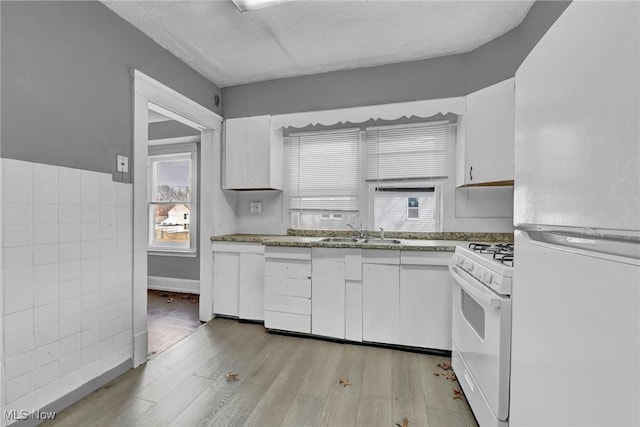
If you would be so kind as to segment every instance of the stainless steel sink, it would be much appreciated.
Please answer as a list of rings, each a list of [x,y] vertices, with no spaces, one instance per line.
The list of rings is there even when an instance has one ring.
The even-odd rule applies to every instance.
[[[320,242],[333,243],[361,243],[366,242],[366,239],[362,239],[345,237],[328,237],[320,240],[319,239]]]
[[[402,244],[402,241],[398,239],[389,239],[371,238],[365,243],[374,244]]]
[[[318,242],[331,243],[347,243],[370,244],[380,244],[384,245],[393,244],[402,244],[402,241],[398,239],[390,239],[370,238],[366,238],[342,237],[328,237],[320,240]]]

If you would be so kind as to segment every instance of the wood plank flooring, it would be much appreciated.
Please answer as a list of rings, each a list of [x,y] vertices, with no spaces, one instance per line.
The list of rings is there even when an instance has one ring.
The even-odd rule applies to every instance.
[[[163,351],[190,334],[203,324],[199,319],[199,295],[165,291],[148,290],[147,297],[148,350],[150,355]]]
[[[407,417],[410,427],[427,426],[478,427],[465,399],[453,399],[453,389],[460,389],[459,384],[435,373],[445,373],[437,364],[451,361],[447,358],[397,350],[268,333],[262,325],[239,322],[235,320],[216,318],[173,346],[152,358],[145,365],[131,371],[62,412],[48,425],[65,426],[262,426],[394,426]],[[240,380],[227,382],[227,372],[237,373]],[[348,380],[348,386],[339,384],[341,379]]]

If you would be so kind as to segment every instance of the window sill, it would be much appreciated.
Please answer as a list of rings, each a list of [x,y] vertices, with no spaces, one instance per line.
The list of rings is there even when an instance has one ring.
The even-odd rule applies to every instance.
[[[193,258],[197,257],[197,252],[191,251],[179,251],[167,249],[168,250],[160,249],[148,249],[146,254],[153,256],[160,256],[183,257],[188,257]]]

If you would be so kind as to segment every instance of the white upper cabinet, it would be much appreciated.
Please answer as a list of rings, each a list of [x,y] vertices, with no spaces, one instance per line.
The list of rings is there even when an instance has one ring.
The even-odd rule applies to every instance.
[[[456,186],[491,185],[513,185],[514,173],[515,105],[515,78],[511,78],[470,94],[466,98],[466,113],[459,118],[456,153]]]
[[[230,119],[224,121],[225,151],[225,188],[233,190],[254,190],[269,189],[282,190],[283,180],[283,141],[281,129],[271,130],[271,115],[258,116]]]

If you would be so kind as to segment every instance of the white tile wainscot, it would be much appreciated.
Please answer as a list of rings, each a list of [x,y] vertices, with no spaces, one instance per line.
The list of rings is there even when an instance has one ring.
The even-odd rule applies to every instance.
[[[2,285],[3,312],[2,317],[4,350],[2,354],[3,410],[32,410],[44,407],[130,359],[132,354],[132,184],[112,182],[111,174],[6,159],[2,159],[2,216],[3,238]]]

